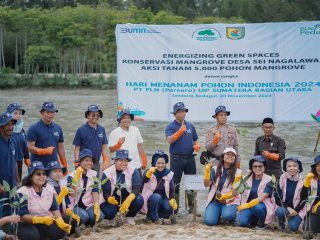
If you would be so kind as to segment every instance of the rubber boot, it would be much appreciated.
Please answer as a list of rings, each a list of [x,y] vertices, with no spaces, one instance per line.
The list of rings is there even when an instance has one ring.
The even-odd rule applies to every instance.
[[[189,214],[192,214],[194,209],[194,195],[193,191],[187,190],[189,191],[186,191],[187,198],[188,202],[188,210]]]
[[[179,205],[180,207],[179,198],[179,193],[175,193],[175,195],[174,196],[177,203],[178,207],[174,212],[176,213],[174,214],[178,213]]]

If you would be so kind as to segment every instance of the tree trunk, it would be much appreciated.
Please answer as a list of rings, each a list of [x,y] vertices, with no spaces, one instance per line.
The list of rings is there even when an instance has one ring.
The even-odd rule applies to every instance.
[[[16,44],[15,49],[16,47],[15,52],[15,73],[18,73],[18,57],[19,59],[18,52],[18,39],[16,36]]]

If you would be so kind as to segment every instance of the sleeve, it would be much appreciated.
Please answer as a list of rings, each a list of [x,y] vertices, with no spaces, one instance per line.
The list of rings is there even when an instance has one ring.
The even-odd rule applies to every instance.
[[[210,129],[209,129],[206,134],[206,143],[205,145],[207,150],[211,152],[212,153],[214,152],[216,147],[213,143],[212,140],[213,142],[214,135],[213,131]]]
[[[134,193],[137,197],[139,193],[141,188],[141,181],[139,173],[137,169],[135,169],[133,174],[132,177],[132,193]]]
[[[148,182],[149,180],[150,179],[146,177],[146,174],[149,169],[146,169],[143,174],[142,178],[142,182],[143,184]]]
[[[111,183],[112,182],[108,181],[106,183],[101,186],[101,187],[103,194],[103,198],[106,199],[110,196],[111,196],[112,192],[111,194]],[[103,173],[101,178],[101,182],[102,181],[108,177],[104,174],[106,173]]]
[[[27,136],[27,141],[30,142],[34,142],[38,139],[37,138],[34,126],[32,126],[28,129]]]
[[[165,128],[165,132],[166,138],[167,138],[174,134],[175,133],[172,127],[171,128],[171,124],[167,125],[167,127]]]
[[[301,208],[302,209],[305,205],[306,201],[308,198],[309,193],[310,189],[311,188],[305,188],[307,187],[303,186],[300,193],[300,203],[298,204],[299,208]]]
[[[170,181],[169,186],[169,197],[170,199],[174,198],[174,193],[175,189],[173,188],[175,188],[174,183],[174,179],[173,177]]]
[[[28,205],[28,201],[26,198],[22,203],[20,209],[19,207],[18,211],[19,214],[17,215],[23,216],[27,214],[29,214]],[[23,194],[19,193],[18,193],[20,200],[23,196]]]
[[[59,126],[60,135],[59,138],[58,142],[61,143],[65,142],[64,141],[64,136],[62,128]]]
[[[72,179],[74,179],[70,176],[67,177],[67,182],[70,187],[72,184]]]
[[[259,138],[257,138],[255,144],[255,149],[254,156],[260,155],[259,146]]]
[[[108,141],[105,129],[103,127],[103,137],[104,135],[103,139],[102,144],[108,144]]]
[[[194,126],[192,124],[193,132],[193,141],[197,141],[199,137],[198,136],[198,135]]]
[[[268,194],[270,198],[272,195],[273,191],[272,182],[270,181],[266,186],[263,192]]]
[[[241,160],[239,149],[239,145],[237,133],[236,129],[234,129],[234,135],[235,139],[234,140],[234,144],[233,148],[235,149],[237,154],[236,157],[236,161],[238,162],[242,161]]]
[[[55,196],[53,196],[53,200],[50,208],[50,211],[54,211],[59,210],[59,207],[56,200]]]
[[[137,140],[138,144],[143,143],[143,140],[139,129],[137,127]]]
[[[75,136],[73,140],[73,145],[76,146],[80,146],[81,144],[81,135],[80,128],[78,128],[76,132]]]
[[[285,148],[286,150],[285,141],[282,139],[280,139],[279,142],[278,151],[279,155],[279,159],[281,160],[285,158]]]
[[[211,169],[210,180],[211,182],[215,182],[215,172],[214,168]]]
[[[116,139],[116,135],[115,131],[112,131],[109,136],[109,146],[113,146],[117,143],[118,139]]]

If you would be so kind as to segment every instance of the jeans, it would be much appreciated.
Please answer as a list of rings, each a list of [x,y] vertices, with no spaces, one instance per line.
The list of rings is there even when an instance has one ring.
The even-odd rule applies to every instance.
[[[49,226],[48,226],[44,224],[35,224],[23,222],[20,222],[18,226],[18,235],[19,239],[24,240],[39,240],[44,238],[47,239],[54,240],[61,239],[67,234],[57,226],[55,221],[54,223]]]
[[[177,155],[170,155],[170,168],[174,173],[174,182],[176,185],[175,189],[175,193],[177,193],[178,194],[180,190],[180,184],[182,176],[183,173],[191,175],[196,174],[196,168],[195,159],[193,155],[190,155],[190,157],[180,157]]]
[[[143,197],[139,194],[132,202],[129,207],[128,212],[126,215],[128,217],[135,217],[137,214],[141,209],[144,203],[144,201]],[[105,218],[110,220],[114,218],[119,210],[119,206],[110,204],[106,201],[100,205],[100,207],[102,211],[105,216]]]
[[[168,198],[165,196],[161,196],[161,195],[157,193],[153,193],[149,198],[147,203],[148,209],[147,215],[152,221],[156,221],[160,218],[165,218],[165,219],[169,218],[173,211],[172,207],[170,206]]]
[[[239,218],[240,226],[243,227],[247,227],[251,225],[256,221],[258,221],[258,225],[260,226],[264,226],[266,215],[267,212],[265,204],[262,202],[259,203],[259,204],[251,208],[242,210],[239,214]]]
[[[281,229],[285,229],[285,218],[289,213],[287,209],[282,207],[279,207],[275,212],[276,217],[278,218],[278,222],[279,226]],[[288,218],[288,227],[290,231],[297,231],[302,221],[302,220],[299,215],[295,215],[297,216],[289,217]]]
[[[75,214],[79,215],[80,219],[80,224],[84,224],[93,226],[95,223],[94,207],[92,205],[90,208],[86,210],[79,207],[75,207],[73,211]],[[100,211],[100,215],[99,222],[103,220],[105,217],[102,211]]]
[[[210,226],[217,225],[221,216],[222,220],[230,222],[234,222],[236,218],[237,206],[236,204],[231,204],[228,206],[225,204],[221,203],[217,201],[211,201],[207,207],[206,207],[204,215],[204,223]]]
[[[0,240],[4,240],[6,235],[6,233],[1,230],[0,231]]]

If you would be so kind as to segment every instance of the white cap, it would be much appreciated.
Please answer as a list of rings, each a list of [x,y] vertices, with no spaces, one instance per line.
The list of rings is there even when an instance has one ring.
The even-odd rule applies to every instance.
[[[236,150],[235,149],[231,147],[229,147],[225,148],[225,150],[223,152],[223,154],[230,152],[234,153],[236,156]]]

